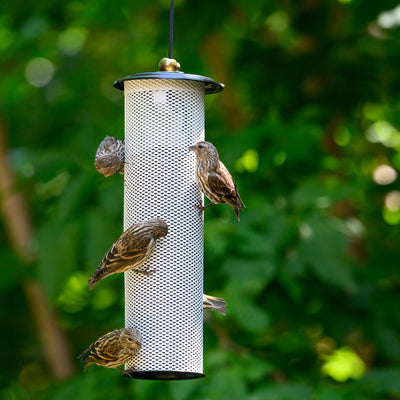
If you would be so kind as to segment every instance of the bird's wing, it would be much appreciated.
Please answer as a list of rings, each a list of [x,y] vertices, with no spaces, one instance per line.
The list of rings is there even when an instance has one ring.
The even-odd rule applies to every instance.
[[[220,161],[219,164],[219,168],[218,170],[221,176],[227,183],[228,188],[229,187],[230,191],[230,195],[227,195],[227,199],[228,198],[234,199],[237,207],[242,210],[245,205],[238,192],[235,181],[234,180],[227,169],[224,164]]]
[[[221,196],[227,197],[236,196],[236,186],[232,177],[229,173],[225,167],[221,162],[220,168],[216,171],[212,171],[208,173],[208,183],[211,190],[215,193]]]
[[[107,361],[114,361],[116,357],[121,350],[122,347],[121,344],[119,335],[114,335],[110,337],[107,341],[102,343],[102,345],[97,347],[96,350],[96,355],[102,359],[100,360]]]
[[[119,269],[121,266],[126,265],[134,264],[142,259],[147,253],[149,247],[154,241],[152,235],[145,233],[147,234],[139,234],[136,236],[125,236],[119,239],[109,250],[103,258],[104,266],[109,270]]]
[[[118,353],[120,349],[121,345],[120,344],[119,336],[117,332],[113,331],[106,334],[101,337],[94,342],[90,344],[88,348],[83,351],[77,358],[84,362],[90,361],[91,356],[97,359],[100,354],[102,359],[109,359],[111,360],[115,358],[111,355]]]

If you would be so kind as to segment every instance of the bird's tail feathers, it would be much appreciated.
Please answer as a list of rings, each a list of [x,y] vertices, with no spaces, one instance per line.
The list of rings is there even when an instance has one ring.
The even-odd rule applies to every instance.
[[[91,277],[88,281],[89,285],[89,290],[91,290],[98,282],[98,280],[95,280],[93,276],[92,279]]]
[[[106,268],[103,266],[103,262],[102,261],[96,269],[92,276],[88,281],[89,285],[89,290],[90,290],[101,280],[107,276],[109,272],[108,268]]]
[[[205,295],[203,297],[203,305],[204,309],[208,309],[219,312],[220,314],[225,315],[226,311],[226,303],[224,299],[216,297]]]
[[[233,206],[232,207],[234,211],[236,216],[237,216],[238,222],[240,222],[239,210],[241,209],[241,208]]]
[[[86,363],[83,369],[83,371],[85,371],[89,365],[94,364],[91,362],[87,362],[89,363]]]
[[[88,349],[86,349],[80,353],[77,357],[77,359],[78,359],[82,362],[86,362],[87,354],[86,354],[88,351]]]
[[[235,186],[236,194],[236,203],[237,207],[241,210],[243,210],[243,207],[246,208],[246,206],[241,198],[239,193],[236,187]]]

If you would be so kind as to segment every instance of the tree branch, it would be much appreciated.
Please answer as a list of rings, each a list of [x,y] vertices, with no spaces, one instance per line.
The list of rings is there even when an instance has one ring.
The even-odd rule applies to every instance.
[[[33,229],[29,211],[24,197],[16,190],[14,175],[10,167],[8,159],[8,148],[6,139],[7,135],[4,123],[0,119],[0,207],[11,246],[22,261],[28,264],[35,261],[36,256],[31,247]],[[75,369],[72,360],[70,348],[64,333],[58,325],[56,317],[51,309],[42,287],[38,282],[26,278],[22,283],[23,288],[38,334],[41,339],[45,357],[55,377],[61,380],[72,375]]]

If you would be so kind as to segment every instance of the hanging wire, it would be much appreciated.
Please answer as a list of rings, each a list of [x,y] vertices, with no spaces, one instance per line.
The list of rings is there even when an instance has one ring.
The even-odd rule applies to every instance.
[[[173,37],[173,33],[174,15],[174,0],[171,0],[170,7],[170,18],[169,37],[169,49],[168,56],[171,60],[172,59],[172,55]]]

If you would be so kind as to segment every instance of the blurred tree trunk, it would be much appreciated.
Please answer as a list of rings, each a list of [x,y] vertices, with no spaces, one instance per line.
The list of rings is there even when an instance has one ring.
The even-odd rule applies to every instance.
[[[36,257],[30,245],[32,241],[32,223],[25,198],[15,189],[14,176],[8,161],[7,134],[3,121],[0,120],[0,206],[9,240],[16,253],[27,264],[34,262]],[[75,369],[72,360],[70,348],[64,333],[58,325],[56,317],[51,309],[42,287],[39,283],[31,279],[25,279],[22,283],[23,288],[38,334],[41,338],[44,354],[54,376],[59,379],[67,378],[73,374]]]
[[[236,66],[232,65],[232,61],[225,42],[221,34],[213,32],[212,31],[204,40],[202,44],[202,53],[205,63],[211,72],[210,76],[218,77],[218,81],[226,84],[224,91],[224,96],[219,97],[219,101],[222,107],[222,110],[225,116],[224,120],[231,130],[239,130],[248,122],[248,118],[243,111],[240,102],[237,89],[232,87],[231,82],[233,81],[232,76],[236,71]],[[212,62],[208,62],[207,60],[212,60]]]

